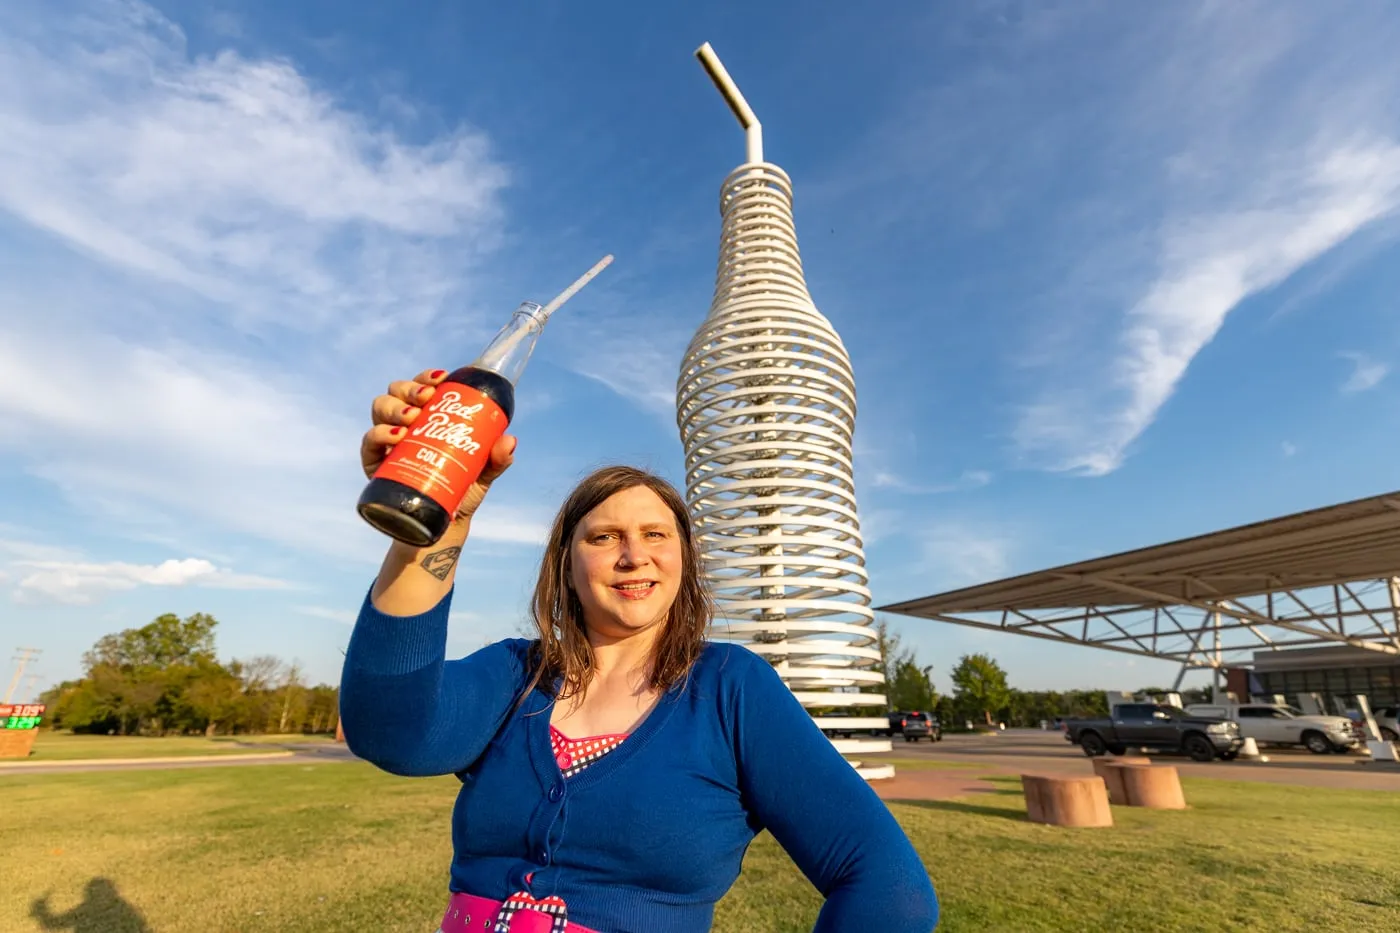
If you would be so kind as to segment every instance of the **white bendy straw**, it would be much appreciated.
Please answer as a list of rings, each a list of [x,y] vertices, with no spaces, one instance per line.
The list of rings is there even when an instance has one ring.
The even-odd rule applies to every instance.
[[[613,261],[613,255],[607,254],[590,269],[541,309],[541,317],[547,318],[582,288]]]

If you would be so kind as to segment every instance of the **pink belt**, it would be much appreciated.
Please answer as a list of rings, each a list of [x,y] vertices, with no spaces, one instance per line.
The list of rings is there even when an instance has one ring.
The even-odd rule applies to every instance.
[[[592,930],[567,920],[567,909],[562,899],[553,896],[538,900],[521,891],[503,902],[463,893],[452,893],[439,933],[597,933]]]

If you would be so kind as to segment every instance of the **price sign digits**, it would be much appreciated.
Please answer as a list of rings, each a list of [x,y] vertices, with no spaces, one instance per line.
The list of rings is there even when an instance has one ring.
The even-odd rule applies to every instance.
[[[45,704],[23,704],[17,705],[5,704],[0,706],[0,722],[4,729],[32,729],[37,727],[46,708]]]

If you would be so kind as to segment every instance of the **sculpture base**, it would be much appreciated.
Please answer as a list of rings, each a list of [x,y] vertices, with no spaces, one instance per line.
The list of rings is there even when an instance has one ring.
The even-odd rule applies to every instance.
[[[856,773],[868,782],[873,781],[891,779],[895,777],[895,769],[893,765],[854,761],[850,761]]]

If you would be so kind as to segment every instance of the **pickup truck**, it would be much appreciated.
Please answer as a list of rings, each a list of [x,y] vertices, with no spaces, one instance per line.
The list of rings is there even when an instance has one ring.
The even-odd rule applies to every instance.
[[[1252,738],[1259,743],[1278,745],[1302,745],[1315,754],[1340,753],[1359,746],[1362,740],[1350,720],[1342,716],[1308,715],[1287,707],[1272,704],[1202,705],[1187,706],[1187,712],[1193,715],[1229,719],[1238,723],[1242,738]]]
[[[1069,742],[1079,745],[1086,755],[1097,757],[1109,752],[1119,756],[1131,748],[1146,748],[1183,753],[1197,761],[1210,761],[1217,757],[1226,760],[1235,759],[1243,743],[1238,724],[1223,718],[1195,716],[1175,707],[1155,704],[1121,704],[1113,708],[1110,718],[1089,720],[1071,719],[1066,721],[1065,737]]]

